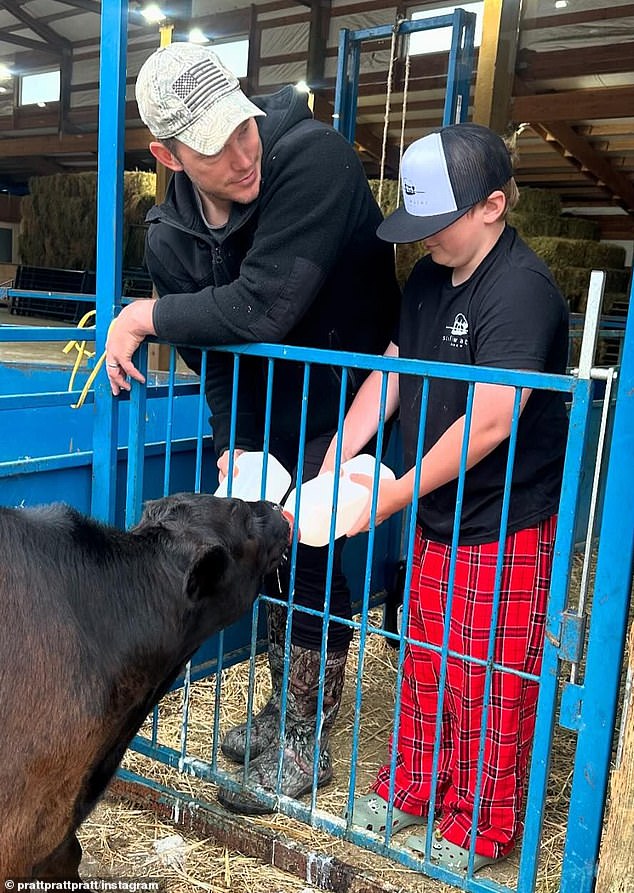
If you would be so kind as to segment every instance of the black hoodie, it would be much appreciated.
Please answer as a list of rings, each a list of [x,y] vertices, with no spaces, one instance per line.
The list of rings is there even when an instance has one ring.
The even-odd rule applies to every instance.
[[[201,346],[250,342],[268,342],[381,354],[387,345],[400,298],[395,276],[392,247],[375,236],[382,217],[370,191],[362,165],[349,142],[330,127],[312,119],[305,97],[289,86],[273,95],[253,100],[268,116],[256,118],[263,146],[261,187],[259,197],[248,205],[233,204],[228,224],[219,236],[210,234],[202,219],[189,177],[183,172],[174,173],[163,204],[149,211],[146,262],[159,296],[153,319],[158,338],[175,344]],[[296,455],[303,370],[300,363],[276,362],[272,416],[272,450],[288,459]],[[261,450],[265,407],[266,360],[244,356],[241,361],[236,447]],[[210,352],[205,390],[212,415],[215,448],[219,456],[229,445],[232,357]],[[308,414],[309,438],[336,428],[340,377],[333,368],[316,365],[312,367]],[[190,367],[199,372],[198,352],[180,350]],[[352,398],[364,376],[352,370],[348,398]]]

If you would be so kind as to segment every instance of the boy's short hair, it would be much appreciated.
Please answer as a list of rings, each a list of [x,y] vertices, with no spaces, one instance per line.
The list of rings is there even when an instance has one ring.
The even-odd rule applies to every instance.
[[[512,163],[508,148],[501,137],[488,128],[477,124],[465,123],[445,127],[414,142],[404,153],[401,166],[403,205],[387,218],[378,228],[378,236],[387,242],[402,243],[417,241],[433,235],[457,220],[494,191],[503,189],[513,176]]]

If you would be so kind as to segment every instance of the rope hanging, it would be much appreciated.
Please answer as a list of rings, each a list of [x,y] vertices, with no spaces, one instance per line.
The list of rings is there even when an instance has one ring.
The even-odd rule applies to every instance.
[[[393,87],[393,75],[396,58],[396,44],[400,23],[405,19],[398,17],[393,27],[390,49],[390,58],[387,81],[381,156],[378,198],[378,205],[382,206],[383,187],[385,176],[385,170],[387,151],[387,144],[391,110],[391,99]],[[397,208],[400,204],[400,164],[404,150],[404,138],[410,69],[410,57],[408,52],[406,56],[401,119],[401,127],[399,145],[399,168],[398,175]]]
[[[397,19],[393,27],[390,48],[390,56],[387,81],[386,97],[384,117],[379,183],[378,200],[379,207],[382,207],[382,198],[385,168],[387,145],[387,141],[390,117],[390,110],[396,42],[397,38],[397,33],[400,20]]]
[[[401,128],[399,146],[399,165],[397,185],[397,199],[396,203],[399,208],[401,200],[401,164],[404,151],[404,140],[407,106],[410,69],[410,56],[409,52],[406,54],[405,71],[403,93],[403,98],[401,116]]]

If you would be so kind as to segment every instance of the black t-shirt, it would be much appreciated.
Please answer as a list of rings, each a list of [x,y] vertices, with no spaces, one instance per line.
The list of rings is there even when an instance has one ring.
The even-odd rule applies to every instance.
[[[397,337],[399,356],[451,363],[557,373],[566,371],[568,344],[568,308],[545,264],[533,253],[512,228],[507,226],[493,249],[466,282],[454,288],[451,282],[452,269],[435,264],[429,255],[418,262],[405,286]],[[508,533],[533,526],[557,511],[567,433],[567,416],[563,394],[533,389],[520,417],[513,473]],[[476,544],[493,541],[498,538],[508,450],[508,439],[466,473],[460,532],[460,544]],[[466,410],[467,383],[434,378],[430,380],[423,455]],[[452,481],[419,500],[418,519],[426,538],[451,543],[458,481]],[[400,375],[400,415],[406,469],[415,465],[420,410],[421,382],[420,377]]]

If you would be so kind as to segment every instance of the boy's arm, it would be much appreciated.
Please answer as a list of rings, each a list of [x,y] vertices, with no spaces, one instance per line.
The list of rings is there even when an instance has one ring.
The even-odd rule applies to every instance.
[[[375,369],[365,380],[355,397],[345,417],[343,428],[343,439],[341,455],[342,462],[354,457],[368,442],[378,429],[380,403],[383,373]],[[389,419],[397,409],[399,401],[398,373],[389,373],[386,399],[385,420]],[[320,472],[333,471],[337,444],[337,434],[332,440],[325,455]],[[384,357],[399,357],[399,347],[391,341],[384,353]]]
[[[515,394],[513,387],[480,383],[475,385],[466,467],[470,469],[490,453],[510,435]],[[419,498],[458,477],[466,416],[462,416],[453,423],[423,457],[420,479]],[[412,502],[415,472],[413,467],[396,481],[384,480],[380,481],[378,502],[375,521],[376,526]],[[370,502],[348,535],[351,536],[368,529],[370,517]],[[522,411],[532,390],[522,389],[520,411]],[[366,476],[352,475],[352,479],[368,485],[368,480]]]

